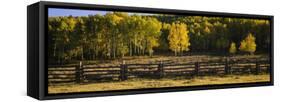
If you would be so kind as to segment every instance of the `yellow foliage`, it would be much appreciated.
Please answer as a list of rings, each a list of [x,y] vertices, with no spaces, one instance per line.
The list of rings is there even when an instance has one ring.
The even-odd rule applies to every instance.
[[[236,44],[233,42],[232,41],[229,51],[231,54],[235,54],[237,52],[236,48]]]
[[[242,40],[240,45],[239,50],[246,52],[248,52],[252,54],[256,51],[256,46],[257,46],[255,42],[255,38],[250,32],[247,37],[246,36],[245,40]]]
[[[239,51],[240,50],[241,51],[245,51],[246,47],[246,41],[244,40],[243,39],[240,43]]]
[[[190,46],[189,37],[188,35],[189,31],[187,29],[187,25],[183,23],[172,23],[172,25],[171,25],[168,37],[169,43],[169,48],[173,51],[174,51],[176,56],[177,52],[188,51],[189,51],[189,48],[188,47]]]

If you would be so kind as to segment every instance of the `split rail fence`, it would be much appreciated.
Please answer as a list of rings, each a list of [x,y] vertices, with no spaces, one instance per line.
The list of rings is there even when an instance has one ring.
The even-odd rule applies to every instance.
[[[119,65],[113,66],[104,66],[88,65],[84,65],[80,64],[75,66],[48,66],[48,82],[51,83],[69,83],[67,82],[80,83],[95,82],[113,80],[119,80],[123,81],[132,78],[161,78],[165,77],[184,76],[193,77],[193,76],[216,75],[239,74],[253,74],[266,73],[270,72],[270,63],[269,59],[256,59],[238,60],[234,60],[224,59],[224,60],[208,62],[197,62],[180,64],[166,63],[160,62],[157,64],[126,64],[124,63]]]

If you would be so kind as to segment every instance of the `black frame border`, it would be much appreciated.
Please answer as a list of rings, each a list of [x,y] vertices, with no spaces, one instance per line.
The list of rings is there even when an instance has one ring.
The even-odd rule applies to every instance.
[[[39,44],[43,46],[39,46],[39,75],[39,99],[47,100],[50,99],[76,98],[88,97],[107,96],[119,95],[142,94],[149,93],[172,92],[183,91],[200,90],[215,89],[238,88],[244,87],[265,86],[274,86],[273,70],[274,64],[274,59],[273,57],[274,53],[273,46],[274,48],[273,40],[274,26],[273,21],[274,17],[271,15],[266,15],[244,14],[232,13],[216,12],[194,11],[183,10],[155,8],[132,7],[124,6],[104,5],[69,3],[57,2],[39,1],[39,32],[40,34],[39,39]],[[88,92],[70,93],[52,94],[48,94],[48,83],[47,74],[48,70],[47,63],[47,58],[48,54],[46,50],[44,50],[48,48],[47,38],[48,40],[48,26],[46,26],[48,21],[48,8],[66,8],[73,9],[96,10],[120,11],[129,12],[152,13],[170,14],[194,16],[222,17],[239,18],[262,19],[270,20],[270,41],[271,46],[270,51],[270,82],[263,82],[247,83],[231,84],[209,85],[192,86],[160,88],[135,89],[124,90],[108,91]]]

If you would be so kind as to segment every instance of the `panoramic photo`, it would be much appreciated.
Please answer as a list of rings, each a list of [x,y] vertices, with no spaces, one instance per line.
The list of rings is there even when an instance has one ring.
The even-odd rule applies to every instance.
[[[92,92],[122,90],[179,87],[187,87],[207,85],[222,85],[246,83],[270,82],[271,35],[270,21],[266,19],[244,18],[185,15],[181,15],[154,13],[120,12],[97,10],[67,9],[59,8],[48,8],[48,50],[48,94]]]

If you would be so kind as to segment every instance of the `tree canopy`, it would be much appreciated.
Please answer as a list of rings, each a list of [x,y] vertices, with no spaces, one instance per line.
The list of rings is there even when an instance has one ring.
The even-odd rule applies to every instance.
[[[239,47],[239,51],[246,52],[253,54],[255,52],[269,53],[270,43],[270,24],[269,20],[261,19],[232,18],[222,17],[191,16],[173,15],[165,15],[159,14],[151,15],[147,15],[119,12],[109,12],[103,15],[98,14],[94,15],[74,17],[72,16],[68,16],[48,17],[48,51],[50,61],[54,61],[59,63],[70,60],[83,60],[106,59],[112,59],[127,56],[143,56],[145,55],[152,56],[161,52],[174,52],[175,55],[183,55],[187,52],[215,52],[219,53],[224,52],[236,53],[236,43]]]
[[[236,45],[234,42],[232,42],[229,49],[229,53],[234,54],[237,52]]]
[[[256,46],[257,46],[255,42],[255,38],[250,32],[247,37],[243,40],[242,40],[239,48],[241,51],[248,52],[251,54],[253,54],[256,50]]]
[[[188,32],[186,24],[182,23],[172,23],[171,27],[170,28],[168,37],[169,43],[169,48],[173,51],[175,52],[175,56],[177,56],[177,52],[180,52],[182,54],[183,51],[188,51],[189,49],[188,47],[190,46]]]

